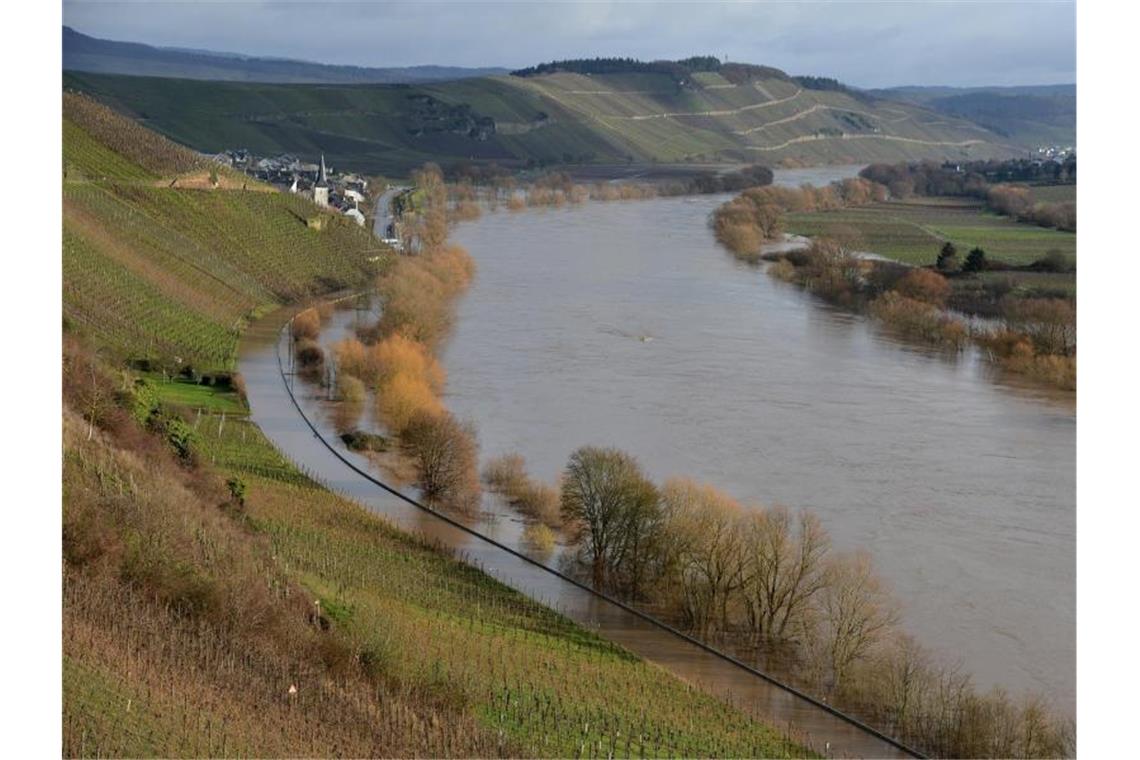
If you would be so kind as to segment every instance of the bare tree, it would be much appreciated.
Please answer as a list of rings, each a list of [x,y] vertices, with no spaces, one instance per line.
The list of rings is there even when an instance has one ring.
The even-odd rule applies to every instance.
[[[749,626],[757,640],[784,641],[797,626],[792,625],[806,609],[812,597],[820,591],[825,582],[824,559],[829,547],[829,538],[816,517],[803,511],[796,520],[784,506],[748,515],[745,536],[745,595]]]
[[[686,613],[695,629],[703,635],[718,627],[722,632],[728,625],[728,605],[732,596],[741,586],[743,578],[743,539],[741,529],[743,513],[737,502],[715,488],[681,479],[668,481],[661,496],[672,519],[672,529],[683,536],[678,539],[685,548],[678,556],[678,570],[683,591]]]
[[[897,610],[881,580],[874,574],[870,555],[863,550],[853,554],[833,556],[825,571],[826,579],[820,595],[821,621],[823,628],[823,645],[834,691],[840,688],[851,666],[867,654],[882,639],[897,620]]]
[[[563,476],[561,506],[563,519],[574,532],[573,539],[579,546],[585,561],[590,565],[593,584],[598,590],[605,587],[610,574],[626,562],[628,557],[638,554],[642,532],[647,521],[653,520],[658,500],[656,488],[643,474],[637,461],[628,454],[612,448],[584,447],[573,452]]]
[[[472,512],[478,508],[481,492],[478,476],[478,446],[473,425],[461,423],[447,412],[435,413],[421,411],[413,414],[402,435],[404,448],[415,461],[419,475],[419,484],[426,498],[462,512]]]
[[[928,655],[910,635],[899,634],[877,671],[883,680],[883,695],[882,702],[896,735],[910,735],[917,717],[922,712],[924,700],[928,699],[933,678]]]

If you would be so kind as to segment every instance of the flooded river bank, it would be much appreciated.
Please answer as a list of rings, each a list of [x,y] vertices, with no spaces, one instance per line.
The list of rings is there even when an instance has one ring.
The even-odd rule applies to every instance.
[[[862,317],[825,306],[810,296],[737,261],[716,246],[705,220],[724,197],[686,197],[490,215],[459,227],[454,238],[468,249],[480,269],[459,310],[456,330],[443,356],[449,378],[446,405],[477,424],[484,458],[512,451],[524,454],[534,475],[554,481],[573,450],[585,444],[614,445],[636,455],[656,480],[679,474],[711,482],[744,501],[815,510],[840,549],[866,548],[902,603],[904,627],[948,662],[960,660],[979,686],[1043,691],[1062,712],[1073,712],[1075,696],[1075,414],[1070,398],[997,383],[988,364],[971,351],[954,357],[897,342]],[[827,182],[834,169],[780,173],[781,183]]]
[[[703,689],[722,698],[829,757],[908,757],[906,752],[818,706],[709,651],[510,552],[448,520],[421,509],[368,477],[372,465],[363,457],[349,451],[338,441],[335,423],[336,408],[319,385],[304,382],[289,372],[290,341],[280,328],[291,312],[287,309],[259,320],[243,335],[239,360],[253,421],[279,449],[309,475],[335,491],[353,499],[402,528],[455,551],[460,557],[527,595],[559,611],[575,621]],[[496,512],[493,508],[469,526],[511,548],[519,546],[520,524],[504,508]],[[320,335],[326,345],[352,332],[355,325],[375,320],[375,312],[338,310]]]

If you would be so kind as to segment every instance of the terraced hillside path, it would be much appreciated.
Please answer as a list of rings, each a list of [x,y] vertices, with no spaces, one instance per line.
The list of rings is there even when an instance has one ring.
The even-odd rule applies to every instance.
[[[851,134],[845,133],[837,136],[827,135],[807,135],[794,138],[772,146],[745,146],[748,150],[760,152],[776,151],[797,144],[829,140],[844,140],[875,139],[937,147],[966,147],[984,143],[985,141],[976,139],[961,141],[935,141],[891,135],[873,134]]]

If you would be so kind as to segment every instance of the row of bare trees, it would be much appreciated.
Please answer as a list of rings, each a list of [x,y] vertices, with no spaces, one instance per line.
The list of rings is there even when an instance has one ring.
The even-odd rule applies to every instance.
[[[637,603],[673,621],[704,640],[733,649],[832,702],[836,702],[930,752],[945,756],[971,756],[975,753],[1025,757],[1062,755],[1072,752],[1072,728],[1050,715],[1040,697],[1015,702],[1002,692],[980,695],[957,668],[944,667],[899,629],[899,607],[865,551],[841,552],[833,549],[828,534],[814,515],[781,507],[747,507],[712,486],[685,479],[671,479],[657,487],[631,455],[613,448],[583,447],[572,454],[560,483],[562,516],[572,551],[568,568],[589,578],[593,586]]]
[[[818,649],[828,667],[827,681],[838,687],[852,664],[862,658],[896,620],[895,606],[864,553],[849,555],[831,551],[830,539],[814,514],[795,514],[785,508],[747,509],[715,487],[685,479],[670,479],[659,488],[646,477],[634,458],[616,449],[585,447],[572,454],[562,481],[562,515],[577,551],[575,561],[588,570],[593,586],[673,611],[687,628],[708,639],[735,636],[760,649],[809,645]]]
[[[992,187],[986,194],[987,203],[991,209],[998,213],[1012,217],[1020,221],[1071,232],[1076,232],[1077,216],[1075,202],[1058,202],[1034,201],[1030,187],[1003,184]]]
[[[790,212],[813,212],[865,205],[886,200],[888,193],[884,186],[857,176],[822,187],[808,185],[798,188],[767,186],[750,188],[718,208],[713,215],[712,224],[717,240],[739,258],[755,263],[760,259],[761,245],[776,239],[783,233],[785,213]]]

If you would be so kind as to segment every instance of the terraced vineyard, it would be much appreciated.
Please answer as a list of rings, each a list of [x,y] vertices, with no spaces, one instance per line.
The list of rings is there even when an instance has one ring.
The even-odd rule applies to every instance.
[[[1060,251],[1073,260],[1076,254],[1076,234],[1016,222],[1010,218],[986,212],[980,202],[945,198],[922,198],[914,201],[882,203],[856,208],[789,215],[787,225],[788,232],[804,235],[856,234],[862,249],[907,263],[924,265],[933,264],[944,241],[951,241],[963,255],[974,246],[981,246],[989,257],[1017,265],[1030,264],[1052,250]]]
[[[236,525],[229,529],[214,503],[203,509],[167,480],[161,468],[152,476],[133,458],[112,453],[100,437],[86,443],[73,415],[66,431],[66,476],[84,499],[97,499],[159,549],[147,558],[147,572],[166,579],[165,562],[211,603],[198,621],[151,602],[142,594],[82,565],[69,571],[64,598],[64,754],[89,756],[310,756],[505,756],[570,757],[811,756],[773,727],[688,685],[447,555],[391,527],[363,509],[318,486],[285,461],[251,422],[234,412],[235,394],[199,385],[159,382],[154,385],[158,398],[204,410],[189,417],[200,454],[217,479],[240,478],[244,493]],[[251,603],[262,624],[244,620],[247,610],[225,613],[226,585],[294,590],[279,597],[283,608],[317,611],[290,636],[314,638],[304,661],[242,639],[241,629],[270,638],[261,628],[286,627],[281,610],[269,611],[261,597]],[[195,536],[189,556],[169,534],[173,524]],[[209,622],[211,613],[230,622],[220,628]],[[126,482],[134,498],[115,497]]]
[[[278,304],[360,283],[377,269],[376,256],[385,253],[365,230],[342,218],[321,211],[304,198],[257,188],[196,190],[169,186],[189,173],[204,171],[200,158],[156,135],[118,142],[116,124],[129,136],[144,129],[83,97],[65,94],[64,151],[64,314],[69,323],[120,357],[208,368],[230,368],[243,320]],[[309,225],[309,221],[324,218],[320,230]]]
[[[86,92],[127,113],[146,118],[147,124],[180,142],[210,153],[240,145],[262,155],[289,152],[314,157],[323,151],[333,163],[386,172],[400,172],[427,161],[491,160],[514,165],[530,162],[550,164],[728,162],[793,163],[860,163],[922,159],[968,159],[1010,155],[1021,150],[976,124],[899,102],[862,97],[845,91],[812,89],[772,68],[749,79],[732,81],[714,72],[698,72],[682,82],[669,75],[653,73],[583,75],[563,72],[527,77],[488,77],[415,86],[286,85],[158,79],[68,72],[65,85]]]
[[[297,572],[333,618],[383,660],[394,681],[433,684],[448,700],[472,706],[480,722],[532,756],[574,757],[587,756],[800,756],[804,752],[761,723],[675,679],[469,567],[442,556],[389,529],[361,509],[297,477],[294,469],[285,466],[270,475],[251,476],[246,453],[230,458],[240,449],[228,444],[219,450],[218,465],[245,476],[250,485],[250,517],[267,533],[278,556]],[[270,460],[276,453],[255,427],[240,433],[237,426],[217,437],[216,417],[202,420],[201,431],[211,443],[246,435],[240,451],[260,453]]]

